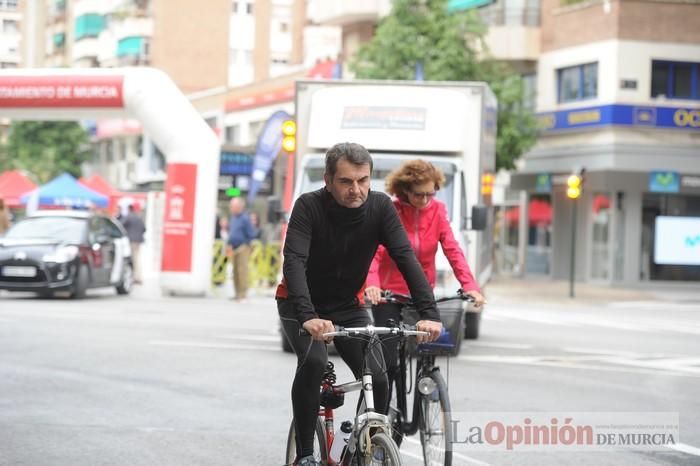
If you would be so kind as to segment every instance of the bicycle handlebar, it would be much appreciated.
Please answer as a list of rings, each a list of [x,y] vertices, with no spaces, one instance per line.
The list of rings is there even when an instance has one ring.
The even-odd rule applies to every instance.
[[[363,327],[351,327],[347,328],[340,326],[335,326],[335,331],[322,334],[323,337],[339,337],[358,336],[362,335],[367,336],[392,334],[398,336],[427,336],[431,334],[428,332],[416,330],[416,326],[403,324],[395,327],[377,327],[370,325]],[[303,336],[307,336],[311,335],[303,328],[299,328],[299,334]]]
[[[412,297],[407,295],[394,293],[389,290],[384,290],[382,298],[384,302],[391,303],[401,304],[409,306],[413,306],[414,304]],[[446,302],[459,300],[474,303],[476,299],[472,296],[467,294],[462,290],[458,290],[457,294],[439,298],[434,301],[437,304]]]

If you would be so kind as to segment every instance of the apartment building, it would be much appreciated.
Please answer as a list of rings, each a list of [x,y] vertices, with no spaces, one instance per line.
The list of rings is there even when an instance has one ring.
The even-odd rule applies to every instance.
[[[166,72],[185,94],[218,87],[224,90],[228,79],[229,0],[207,0],[206,8],[201,8],[201,3],[188,0],[26,0],[21,3],[25,21],[22,28],[24,65],[30,67],[94,67],[153,66]],[[84,168],[87,174],[99,173],[120,189],[130,189],[163,183],[165,160],[158,150],[142,132],[140,122],[129,119],[113,119],[83,123],[93,132],[96,156]]]
[[[558,280],[570,276],[573,215],[576,211],[576,279],[611,284],[643,284],[655,281],[697,282],[700,278],[700,90],[700,6],[697,2],[630,0],[576,1],[542,0],[541,49],[537,67],[537,112],[543,130],[537,144],[523,159],[519,172],[512,176],[511,189],[524,190],[529,201],[520,210],[530,210],[529,222],[522,222],[519,229],[522,269],[529,274],[543,274]],[[566,197],[566,179],[570,173],[584,169],[583,193],[574,211],[572,200]],[[513,229],[517,214],[503,217]]]
[[[16,68],[21,65],[21,37],[20,28],[22,16],[18,4],[18,0],[0,0],[0,69]],[[0,143],[6,139],[10,121],[0,116]]]

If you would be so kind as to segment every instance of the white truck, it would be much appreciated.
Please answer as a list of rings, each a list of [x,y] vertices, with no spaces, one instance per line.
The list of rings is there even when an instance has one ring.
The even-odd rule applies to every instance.
[[[442,170],[447,180],[437,197],[446,204],[455,236],[460,242],[477,281],[482,285],[489,279],[492,268],[492,210],[486,207],[491,199],[482,195],[482,177],[495,172],[496,100],[488,85],[478,82],[437,82],[338,80],[302,80],[296,82],[295,111],[297,141],[294,198],[323,186],[324,158],[326,150],[338,142],[356,142],[369,149],[374,161],[371,189],[384,192],[384,177],[407,159],[420,158],[429,161]],[[436,295],[453,294],[459,287],[445,256],[440,252],[437,258],[437,272]],[[465,338],[478,338],[480,313],[475,309],[467,308],[465,316]]]

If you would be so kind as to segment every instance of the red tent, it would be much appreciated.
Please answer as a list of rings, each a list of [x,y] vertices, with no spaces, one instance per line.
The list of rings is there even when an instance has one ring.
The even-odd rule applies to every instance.
[[[103,178],[99,175],[95,174],[88,178],[81,177],[78,182],[91,189],[109,197],[109,204],[108,209],[111,214],[116,215],[118,212],[119,205],[122,200],[135,204],[136,210],[144,210],[146,203],[146,199],[147,193],[141,192],[122,192],[115,189]]]
[[[37,188],[37,187],[21,170],[14,170],[10,171],[7,171],[0,174],[0,198],[4,199],[5,204],[11,208],[17,208],[23,205],[20,200],[23,195]]]
[[[552,217],[552,208],[550,203],[539,199],[534,199],[529,202],[528,215],[529,226],[533,226],[542,224],[546,225],[551,223]],[[507,210],[505,215],[506,219],[509,223],[517,223],[519,220],[519,207],[514,207]]]

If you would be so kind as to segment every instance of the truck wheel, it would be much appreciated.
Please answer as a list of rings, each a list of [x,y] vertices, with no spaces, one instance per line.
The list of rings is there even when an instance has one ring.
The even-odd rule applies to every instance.
[[[478,339],[481,315],[481,313],[471,312],[465,312],[465,328],[464,339]]]

